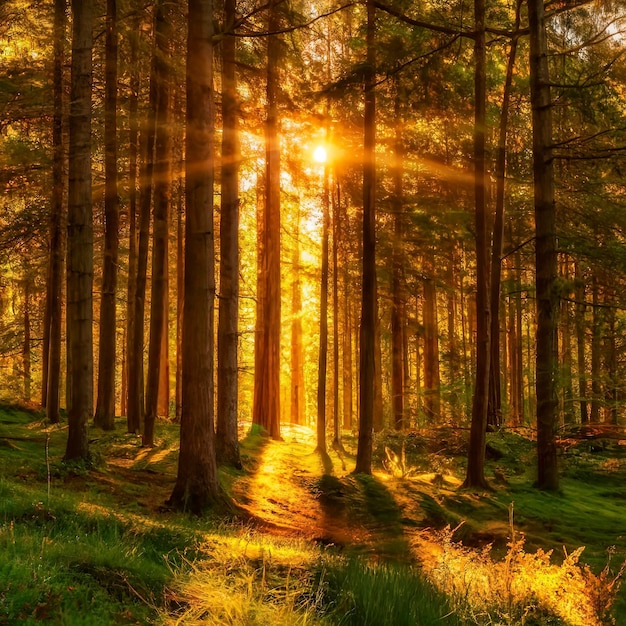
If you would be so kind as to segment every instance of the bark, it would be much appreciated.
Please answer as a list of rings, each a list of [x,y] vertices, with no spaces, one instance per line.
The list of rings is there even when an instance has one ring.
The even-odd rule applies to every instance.
[[[92,87],[92,60],[94,5],[92,0],[72,0],[72,48],[69,135],[68,235],[67,266],[67,297],[69,357],[71,365],[68,375],[68,384],[71,391],[71,399],[68,412],[68,439],[64,457],[66,461],[77,459],[88,459],[88,422],[93,414],[93,311],[92,304],[93,282],[93,224],[91,170],[91,109]]]
[[[302,300],[300,272],[299,221],[300,217],[298,208],[294,237],[295,241],[293,255],[292,280],[292,303],[291,310],[292,314],[291,333],[291,403],[290,422],[296,424],[305,424],[305,407],[306,401],[304,381],[302,333]]]
[[[376,174],[375,148],[376,142],[376,125],[375,70],[376,64],[375,45],[375,0],[366,0],[367,20],[366,42],[367,56],[364,71],[364,144],[363,179],[362,284],[359,367],[359,430],[355,473],[371,474],[375,395],[375,374],[376,280],[376,215],[375,206]]]
[[[138,49],[139,45],[138,36],[140,23],[138,15],[131,21],[130,38],[130,87],[128,116],[129,120],[129,168],[128,172],[129,180],[129,238],[127,296],[126,354],[125,398],[123,415],[128,417],[128,429],[131,433],[131,417],[129,407],[133,400],[134,391],[131,377],[134,373],[133,366],[130,362],[133,358],[132,354],[134,338],[135,310],[135,302],[137,279],[137,266],[138,262],[137,253],[138,244],[137,221],[137,178],[138,156],[138,103],[139,81]]]
[[[53,161],[52,172],[53,180],[50,231],[49,265],[45,320],[42,383],[42,404],[46,407],[47,417],[50,423],[58,423],[60,419],[60,399],[62,307],[63,275],[66,237],[64,232],[66,227],[64,163],[66,156],[65,134],[63,68],[65,55],[64,46],[66,23],[66,0],[55,0],[54,9],[54,41],[53,96],[54,107],[53,120]]]
[[[575,423],[573,409],[573,388],[572,365],[572,342],[570,316],[569,309],[570,305],[568,301],[564,300],[561,303],[560,319],[561,347],[561,354],[560,359],[562,375],[562,385],[563,391],[561,412],[563,416],[563,420],[565,424]],[[566,282],[570,280],[569,270],[570,262],[566,256],[562,264],[562,269],[561,273],[563,278]]]
[[[328,346],[328,283],[329,261],[329,211],[330,203],[329,176],[328,167],[325,165],[323,178],[322,215],[322,240],[321,263],[320,300],[319,343],[317,397],[316,450],[323,454],[327,454],[326,437],[326,393]]]
[[[557,490],[559,483],[555,434],[557,423],[556,375],[557,365],[557,327],[558,305],[556,292],[557,270],[556,238],[552,144],[552,107],[549,78],[544,7],[543,0],[528,0],[528,8],[530,39],[530,76],[533,135],[533,165],[535,220],[535,249],[537,316],[536,341],[536,377],[538,474],[537,487],[548,490]]]
[[[586,333],[585,310],[585,288],[584,277],[579,263],[575,264],[576,298],[577,302],[575,311],[576,319],[577,353],[578,389],[578,395],[580,399],[580,412],[581,424],[589,423],[589,417],[587,397],[586,359],[585,355]]]
[[[333,179],[332,184],[336,187],[337,193],[332,192],[332,257],[333,261],[332,288],[333,310],[333,422],[334,426],[333,447],[337,448],[341,446],[340,415],[339,360],[340,362],[339,345],[339,324],[338,261],[339,213],[340,194],[339,189],[339,185],[336,180],[336,172],[333,172]]]
[[[171,156],[172,152],[171,125],[171,87],[172,73],[169,60],[171,54],[172,24],[172,4],[166,0],[159,0],[156,6],[155,19],[155,38],[154,75],[156,83],[156,128],[155,135],[153,232],[150,328],[148,355],[148,370],[145,401],[145,422],[142,437],[142,445],[148,447],[154,446],[154,427],[158,411],[159,391],[161,380],[163,342],[166,337],[167,315],[167,274],[168,230],[171,195]]]
[[[236,0],[224,0],[224,29],[226,35],[222,41],[222,117],[223,123],[222,152],[220,244],[220,291],[218,328],[217,415],[216,446],[218,462],[241,468],[238,439],[238,343],[239,339],[238,322],[239,298],[239,171],[240,167],[239,126],[239,106],[237,94],[236,61],[236,37],[231,33],[236,21]]]
[[[117,172],[117,65],[118,58],[117,29],[117,0],[106,0],[106,14],[104,128],[104,151],[105,185],[104,210],[105,216],[104,254],[101,289],[99,340],[98,391],[94,424],[106,430],[113,430],[115,426],[115,377],[116,355],[116,305],[119,238],[119,206]]]
[[[406,312],[405,312],[404,263],[403,166],[404,153],[402,141],[402,135],[401,100],[398,85],[396,85],[396,93],[394,102],[395,134],[394,146],[392,211],[394,224],[394,236],[392,242],[392,273],[391,284],[392,299],[391,322],[392,366],[392,406],[394,429],[399,430],[405,429],[405,368],[404,357]]]
[[[425,278],[423,283],[424,295],[423,308],[424,344],[423,364],[424,372],[423,407],[426,418],[429,424],[435,423],[440,418],[440,380],[437,309],[436,304],[437,295],[434,278],[430,275]],[[432,261],[428,259],[425,264],[427,272],[432,273],[433,269]]]
[[[226,499],[219,484],[214,442],[214,342],[213,333],[215,286],[214,277],[213,189],[214,149],[213,30],[214,9],[212,0],[189,0],[186,83],[187,87],[186,138],[186,160],[185,296],[183,318],[182,357],[182,408],[179,457],[176,483],[169,501],[172,506],[199,514],[209,507],[223,503]]]
[[[485,166],[486,90],[485,0],[475,0],[474,5],[476,38],[474,48],[475,70],[474,177],[476,243],[476,311],[477,321],[476,344],[476,375],[472,405],[472,417],[470,431],[467,471],[463,487],[475,489],[483,489],[488,487],[484,473],[488,397],[489,392],[491,311],[489,299],[489,246],[488,242],[485,188],[486,177]]]
[[[508,119],[511,89],[517,49],[518,37],[514,36],[511,41],[508,57],[500,119],[498,145],[496,161],[496,198],[493,234],[493,244],[491,254],[490,299],[491,322],[490,320],[490,367],[487,424],[492,427],[500,427],[502,422],[500,331],[501,278],[502,266],[501,258],[502,254],[504,234],[505,189],[506,171],[506,149],[508,126]],[[516,9],[514,32],[518,32],[520,24],[522,0],[517,0]]]
[[[179,423],[182,413],[182,326],[184,302],[184,236],[183,201],[182,194],[179,189],[179,204],[177,214],[177,312],[176,337],[176,365],[175,420]]]
[[[598,423],[600,420],[600,409],[602,394],[602,385],[601,381],[602,377],[601,365],[602,347],[603,323],[603,316],[600,307],[600,288],[595,270],[592,277],[592,330],[591,353],[591,396],[590,419],[591,423]]]
[[[155,64],[153,59],[150,81],[149,110],[146,114],[140,138],[140,152],[142,160],[140,173],[139,214],[139,225],[137,253],[137,262],[133,308],[133,322],[131,342],[129,346],[128,366],[129,394],[127,424],[128,432],[140,433],[143,427],[144,415],[144,321],[149,239],[150,213],[153,179],[155,134],[155,113],[157,106],[157,84],[155,76]]]
[[[280,143],[278,133],[278,107],[280,48],[280,37],[276,34],[268,36],[267,61],[267,115],[265,129],[266,145],[265,200],[262,232],[263,236],[261,277],[262,283],[262,298],[259,303],[263,310],[260,317],[259,350],[255,358],[255,397],[253,411],[253,422],[265,428],[273,439],[280,439],[280,328],[281,324],[280,229]],[[268,32],[273,33],[280,29],[280,21],[277,8],[281,0],[269,0]]]
[[[352,429],[353,403],[353,388],[352,329],[352,318],[351,314],[352,308],[350,284],[350,274],[346,260],[344,259],[343,277],[344,307],[344,313],[342,357],[343,393],[343,427],[348,430]],[[347,227],[347,214],[345,220]],[[347,250],[345,254],[347,257]]]
[[[31,318],[30,314],[31,300],[31,293],[30,278],[27,276],[23,284],[24,292],[23,324],[24,330],[24,336],[22,350],[23,391],[23,399],[26,404],[30,404],[31,398]]]

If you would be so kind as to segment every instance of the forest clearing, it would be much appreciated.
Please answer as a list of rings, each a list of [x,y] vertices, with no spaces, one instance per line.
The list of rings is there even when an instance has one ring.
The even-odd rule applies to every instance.
[[[286,429],[283,442],[249,431],[241,441],[243,470],[224,469],[220,477],[236,506],[231,515],[197,518],[171,511],[166,502],[176,477],[177,425],[158,423],[155,448],[141,448],[139,437],[123,432],[92,431],[93,465],[62,463],[66,427],[47,425],[40,413],[6,405],[0,411],[0,554],[0,624],[122,624],[301,625],[407,626],[441,624],[626,625],[626,594],[620,588],[620,564],[626,557],[623,505],[626,494],[626,449],[605,441],[591,449],[588,441],[571,441],[562,461],[562,491],[556,495],[536,491],[529,480],[534,444],[520,434],[502,432],[490,434],[488,472],[495,490],[478,494],[459,489],[466,459],[467,434],[450,428],[430,432],[382,433],[375,445],[375,470],[372,476],[354,475],[354,436],[345,432],[346,452],[331,451],[326,469],[315,447],[315,435],[305,427]],[[392,450],[405,448],[405,465],[393,461]]]

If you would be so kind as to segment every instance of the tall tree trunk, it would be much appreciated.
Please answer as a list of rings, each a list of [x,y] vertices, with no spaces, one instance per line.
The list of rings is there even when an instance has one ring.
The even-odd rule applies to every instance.
[[[585,303],[585,285],[583,273],[579,263],[575,263],[576,300],[577,302],[575,312],[576,318],[577,354],[578,392],[580,407],[580,412],[581,424],[589,423],[589,416],[587,398],[587,386],[585,348],[586,340]]]
[[[94,424],[106,430],[113,430],[115,426],[115,377],[116,355],[116,308],[119,237],[119,206],[117,174],[117,63],[118,59],[117,24],[117,0],[106,0],[106,14],[104,132],[105,188],[104,208],[105,213],[104,257],[101,290],[99,338],[98,391]]]
[[[31,376],[31,318],[30,314],[31,300],[31,292],[30,277],[27,270],[23,285],[24,293],[23,318],[24,336],[23,340],[22,353],[23,392],[23,399],[26,404],[29,404],[31,400],[31,385],[32,381]]]
[[[134,343],[135,305],[138,260],[137,255],[138,240],[137,225],[137,182],[139,126],[138,121],[139,71],[138,55],[140,22],[138,14],[131,21],[130,36],[130,86],[128,115],[129,119],[129,168],[128,172],[129,182],[129,237],[127,299],[126,313],[127,317],[126,334],[126,344],[125,409],[122,413],[128,417],[128,430],[131,431],[131,422],[129,406],[133,401],[133,366],[129,363],[133,358],[132,352]]]
[[[290,421],[294,424],[305,424],[305,395],[303,361],[302,328],[302,299],[300,275],[300,245],[299,241],[300,233],[299,225],[300,219],[300,211],[298,206],[297,212],[294,239],[292,278],[292,304],[291,311],[292,315],[291,332],[291,406]]]
[[[238,341],[239,283],[239,175],[240,161],[237,83],[236,76],[236,38],[232,31],[236,21],[236,0],[224,0],[224,31],[226,35],[222,41],[222,118],[223,122],[222,151],[220,246],[220,289],[218,331],[217,412],[216,449],[219,462],[241,468],[238,439]]]
[[[493,244],[491,253],[490,298],[491,323],[490,330],[490,367],[487,424],[492,427],[500,427],[502,423],[501,372],[500,337],[500,297],[502,264],[501,260],[504,235],[505,185],[506,175],[506,149],[508,126],[508,118],[511,88],[517,49],[518,38],[516,34],[512,39],[509,51],[501,110],[498,145],[496,163],[496,199],[493,236]],[[522,0],[517,0],[514,33],[518,32],[520,24]]]
[[[127,423],[128,432],[140,433],[143,427],[144,413],[144,324],[149,238],[154,162],[155,128],[155,114],[157,106],[157,83],[155,75],[155,63],[153,58],[150,80],[149,108],[142,128],[140,140],[140,155],[142,159],[140,181],[139,208],[139,224],[137,258],[137,267],[135,284],[132,340],[129,346],[128,363],[129,395]]]
[[[423,304],[424,349],[423,362],[424,372],[423,407],[425,415],[430,425],[439,420],[440,414],[440,379],[438,333],[437,305],[436,304],[437,296],[435,282],[432,274],[434,270],[430,257],[425,263],[425,269],[428,274],[423,281],[423,291],[424,295]]]
[[[560,310],[561,354],[560,359],[562,374],[562,410],[563,420],[565,424],[569,424],[574,423],[573,400],[572,354],[571,328],[569,308],[571,306],[567,300],[563,300],[560,305],[561,311]],[[569,272],[570,264],[569,257],[566,256],[562,263],[562,267],[561,274],[564,281],[568,282],[571,278]]]
[[[394,139],[393,186],[392,209],[394,225],[394,234],[392,242],[392,273],[391,282],[392,300],[391,323],[392,363],[392,408],[395,430],[403,430],[405,426],[405,365],[404,361],[405,331],[405,319],[404,254],[403,161],[404,157],[401,108],[401,98],[399,81],[396,81],[396,92],[394,101],[395,135]]]
[[[366,0],[367,20],[366,42],[367,56],[364,71],[364,133],[363,188],[362,290],[359,365],[359,430],[355,473],[371,474],[375,397],[375,347],[376,305],[376,213],[375,206],[376,174],[375,148],[376,144],[376,109],[375,86],[376,69],[375,40],[375,0]]]
[[[175,403],[175,421],[180,422],[182,411],[182,328],[184,301],[184,242],[183,197],[182,188],[179,187],[178,195],[177,226],[177,251],[176,255],[177,261],[177,271],[176,275],[177,281],[177,299],[176,342],[176,380]]]
[[[68,237],[67,274],[67,302],[69,337],[69,348],[71,368],[68,372],[69,385],[71,396],[68,413],[68,437],[64,460],[89,458],[88,437],[88,422],[93,414],[93,241],[92,189],[91,180],[91,129],[92,61],[94,5],[93,0],[72,0],[72,55],[69,133]]]
[[[604,346],[604,369],[606,373],[606,382],[604,394],[605,410],[604,421],[611,424],[618,425],[618,392],[619,388],[617,346],[616,335],[616,312],[614,306],[609,306],[606,311],[606,324]]]
[[[476,345],[476,375],[472,405],[472,413],[466,478],[463,484],[465,488],[488,488],[484,473],[488,396],[489,392],[491,309],[489,298],[489,246],[487,232],[485,181],[486,81],[485,4],[485,0],[474,0],[475,24],[475,44],[474,48],[475,70],[475,86],[474,163],[474,179],[476,242],[476,308],[477,322]]]
[[[42,404],[46,407],[47,417],[50,423],[58,423],[60,418],[60,391],[63,270],[65,255],[65,231],[66,224],[64,163],[66,154],[64,135],[65,124],[64,115],[64,94],[63,75],[66,22],[66,0],[55,0],[54,9],[54,57],[53,78],[54,102],[53,125],[53,182],[50,224],[50,249],[44,334],[46,338],[44,342],[42,385]]]
[[[198,513],[225,500],[218,478],[214,441],[214,340],[213,333],[215,288],[214,269],[213,199],[214,139],[213,46],[213,29],[214,9],[212,0],[189,0],[186,82],[187,86],[186,191],[185,274],[185,291],[182,345],[182,409],[180,439],[180,449],[176,482],[169,502],[173,507]]]
[[[597,276],[597,270],[594,270],[592,276],[592,326],[591,349],[591,395],[590,421],[597,424],[600,420],[600,409],[602,394],[602,374],[601,367],[603,324],[603,316],[600,307],[600,288]]]
[[[557,373],[557,328],[558,306],[556,290],[557,277],[556,233],[552,141],[552,107],[550,87],[544,5],[543,0],[528,0],[528,8],[530,39],[530,77],[533,132],[533,163],[534,185],[537,322],[536,339],[536,382],[537,416],[538,488],[556,491],[559,482],[555,436],[557,421],[556,377]]]
[[[155,34],[154,75],[156,83],[156,119],[154,177],[154,195],[151,298],[150,331],[148,353],[148,370],[145,403],[145,421],[142,438],[142,445],[148,447],[154,446],[154,426],[158,411],[159,389],[161,378],[163,340],[166,336],[167,318],[167,270],[168,230],[171,195],[171,156],[172,152],[171,125],[171,88],[172,72],[169,62],[173,32],[172,23],[172,4],[167,0],[159,0],[156,5],[155,18]]]
[[[317,386],[317,416],[316,439],[316,450],[322,454],[327,454],[326,437],[326,395],[328,344],[328,282],[329,260],[329,211],[330,205],[329,174],[328,167],[325,163],[323,178],[322,217],[322,234],[320,300],[318,375]]]
[[[333,169],[332,176],[332,215],[333,219],[332,228],[332,253],[333,263],[332,286],[333,312],[333,422],[334,426],[333,447],[336,449],[341,446],[340,414],[339,365],[340,358],[339,347],[339,309],[338,276],[339,269],[338,262],[338,242],[340,225],[339,220],[340,209],[339,204],[341,199],[340,196],[339,184],[336,180],[337,172]],[[335,195],[335,188],[337,192]]]
[[[343,288],[344,296],[343,300],[344,318],[342,360],[343,384],[343,427],[348,430],[352,428],[353,404],[353,391],[352,326],[352,308],[350,284],[350,274],[348,266],[347,259],[344,259],[343,276]],[[345,227],[347,227],[348,217],[346,213],[345,218]],[[349,251],[345,250],[343,254],[347,257]]]
[[[263,231],[262,271],[263,291],[262,305],[264,310],[261,316],[262,327],[258,338],[260,342],[258,358],[255,368],[255,398],[253,410],[253,422],[265,428],[273,439],[280,439],[280,334],[281,326],[280,251],[280,144],[278,132],[278,102],[279,80],[280,45],[279,35],[273,34],[268,37],[267,62],[267,87],[266,152],[265,199]],[[276,33],[280,28],[280,20],[277,8],[282,0],[269,0],[268,33]]]

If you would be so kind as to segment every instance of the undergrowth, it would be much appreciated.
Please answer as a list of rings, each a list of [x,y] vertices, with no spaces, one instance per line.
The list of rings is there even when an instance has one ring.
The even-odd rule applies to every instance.
[[[490,449],[503,481],[495,493],[474,498],[449,487],[463,470],[463,445],[452,428],[441,430],[429,438],[426,434],[378,436],[377,451],[393,478],[329,476],[311,482],[311,495],[321,500],[328,515],[338,511],[378,536],[380,552],[355,544],[323,548],[310,542],[281,538],[247,526],[210,519],[201,520],[158,510],[159,498],[170,490],[175,474],[177,426],[161,422],[156,448],[142,450],[136,437],[123,433],[123,424],[115,433],[92,432],[93,465],[73,466],[61,462],[67,432],[46,424],[41,415],[14,407],[0,416],[0,625],[49,623],[69,625],[176,624],[209,624],[213,626],[404,626],[442,624],[598,625],[614,623],[624,567],[600,560],[608,541],[618,543],[612,559],[619,564],[623,550],[623,463],[578,455],[567,470],[561,495],[540,494],[531,488],[526,472],[533,446],[524,437],[490,437]],[[253,435],[242,443],[245,471],[225,473],[229,485],[259,469],[265,446],[279,445]],[[502,544],[471,547],[480,530]],[[506,510],[512,496],[521,501],[515,527]],[[496,535],[494,520],[503,515],[509,541]],[[556,546],[586,545],[589,549],[576,548],[559,555]],[[383,553],[405,564],[392,563],[374,557]],[[444,477],[439,483],[423,482],[426,475]],[[291,476],[276,477],[288,489]],[[390,537],[397,541],[396,552],[389,551]],[[451,528],[466,519],[465,531]],[[596,487],[599,473],[603,476],[602,488]]]

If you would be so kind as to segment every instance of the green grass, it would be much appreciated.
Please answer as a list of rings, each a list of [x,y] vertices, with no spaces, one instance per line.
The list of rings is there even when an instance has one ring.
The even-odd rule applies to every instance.
[[[407,566],[387,564],[373,565],[360,560],[352,559],[345,563],[325,571],[326,598],[330,608],[328,614],[337,626],[430,626],[436,624],[460,624],[459,619],[452,613],[445,597],[434,590],[416,570]]]
[[[155,449],[142,450],[137,436],[125,434],[122,422],[112,434],[92,429],[89,438],[94,461],[88,466],[62,463],[67,431],[62,427],[48,427],[40,413],[12,406],[0,408],[0,624],[159,624],[181,619],[181,623],[250,624],[339,626],[457,624],[460,618],[450,613],[449,600],[433,589],[413,563],[410,536],[421,527],[442,528],[463,522],[453,539],[472,546],[494,545],[493,558],[501,558],[507,553],[509,505],[514,502],[515,528],[526,535],[525,550],[553,549],[555,562],[580,546],[586,546],[581,558],[598,573],[606,563],[608,547],[615,545],[614,568],[626,554],[624,518],[626,467],[612,450],[568,455],[563,460],[561,490],[555,495],[533,489],[534,445],[523,437],[501,433],[490,435],[491,455],[485,473],[505,477],[492,493],[470,494],[446,486],[395,478],[321,474],[306,484],[330,519],[355,521],[370,537],[367,542],[341,545],[342,553],[307,542],[291,543],[245,525],[208,518],[202,520],[159,510],[173,484],[176,470],[178,425],[159,422]],[[378,460],[383,458],[385,444],[396,449],[405,442],[408,465],[425,473],[444,471],[462,478],[464,446],[450,429],[432,435],[411,433],[406,442],[397,433],[377,436]],[[258,431],[251,431],[240,444],[245,470],[221,470],[227,490],[258,468],[269,440]],[[626,592],[621,590],[613,612],[617,625],[626,625]]]

